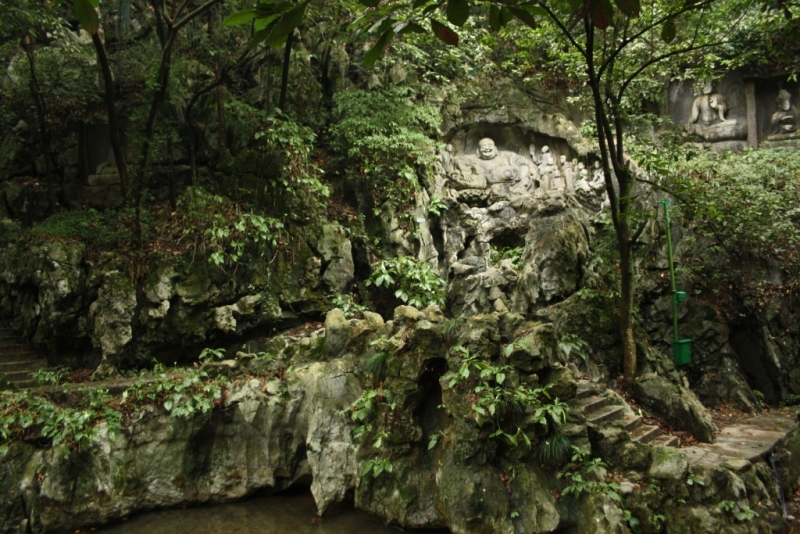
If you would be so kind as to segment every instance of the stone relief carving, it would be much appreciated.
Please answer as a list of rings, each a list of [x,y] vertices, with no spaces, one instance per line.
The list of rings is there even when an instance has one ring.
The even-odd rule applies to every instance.
[[[713,87],[710,81],[705,80],[702,86],[702,94],[695,97],[691,109],[691,115],[687,124],[687,130],[691,133],[695,134],[707,141],[715,141],[747,139],[747,124],[736,119],[727,118],[726,114],[731,109],[725,96],[719,93],[713,92]]]
[[[797,131],[797,114],[795,109],[793,108],[791,100],[792,96],[787,90],[781,89],[778,94],[776,102],[777,110],[773,113],[770,123],[770,134],[769,139],[784,139],[800,137],[800,132]]]
[[[499,150],[493,139],[487,137],[480,140],[474,153],[455,155],[452,146],[448,144],[438,157],[436,164],[436,178],[432,193],[445,198],[450,198],[474,206],[487,206],[505,200],[512,200],[527,195],[539,196],[550,191],[561,191],[571,194],[579,194],[586,200],[596,203],[595,197],[603,195],[604,181],[600,172],[600,181],[576,158],[570,161],[566,155],[555,155],[548,145],[543,145],[539,151],[533,143],[529,145],[527,156],[513,151]]]

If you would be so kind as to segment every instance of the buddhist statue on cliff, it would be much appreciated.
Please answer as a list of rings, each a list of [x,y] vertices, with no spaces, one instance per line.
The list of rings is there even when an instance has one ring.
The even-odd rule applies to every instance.
[[[712,82],[705,80],[702,86],[702,94],[696,96],[692,104],[690,117],[687,124],[687,130],[707,141],[717,141],[741,139],[745,139],[747,134],[747,127],[745,123],[741,123],[736,119],[725,117],[730,110],[727,99],[720,93],[713,92]]]
[[[791,95],[786,89],[781,89],[776,100],[777,109],[771,118],[771,137],[775,137],[786,136],[797,133],[797,124],[795,111],[793,110],[791,100]]]

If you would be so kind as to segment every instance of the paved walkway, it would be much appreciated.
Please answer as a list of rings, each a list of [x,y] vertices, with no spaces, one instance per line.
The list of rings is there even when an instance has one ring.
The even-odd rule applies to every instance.
[[[712,467],[726,462],[735,464],[743,460],[754,462],[765,458],[773,449],[775,444],[798,426],[796,417],[797,407],[791,407],[768,410],[744,420],[734,425],[721,429],[716,438],[716,442],[712,444],[701,444],[680,449],[690,460],[692,464]]]

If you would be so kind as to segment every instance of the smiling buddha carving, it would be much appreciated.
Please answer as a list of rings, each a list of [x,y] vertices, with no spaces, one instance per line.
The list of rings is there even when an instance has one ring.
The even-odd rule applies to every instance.
[[[469,154],[456,158],[454,171],[448,175],[450,187],[458,191],[458,196],[464,200],[487,200],[491,198],[507,198],[513,194],[524,194],[533,190],[534,184],[531,175],[536,173],[535,166],[526,158],[514,152],[498,150],[492,138],[484,138],[479,141],[477,151],[473,154]]]

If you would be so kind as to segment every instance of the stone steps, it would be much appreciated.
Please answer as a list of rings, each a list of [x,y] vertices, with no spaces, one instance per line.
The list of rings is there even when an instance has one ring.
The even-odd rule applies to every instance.
[[[20,388],[37,386],[37,381],[31,377],[31,373],[48,366],[47,361],[35,353],[23,339],[8,328],[0,328],[0,373],[13,387]]]
[[[632,441],[653,446],[657,445],[675,447],[680,443],[677,437],[663,434],[659,426],[644,424],[641,416],[634,415],[627,405],[610,404],[609,397],[598,394],[604,388],[587,381],[579,381],[576,396],[584,408],[584,413],[587,423],[595,425],[617,422],[628,432]]]

